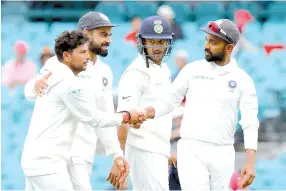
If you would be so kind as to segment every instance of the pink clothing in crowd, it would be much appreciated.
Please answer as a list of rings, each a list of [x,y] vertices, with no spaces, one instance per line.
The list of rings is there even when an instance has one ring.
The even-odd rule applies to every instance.
[[[2,72],[2,83],[6,85],[13,86],[19,84],[24,84],[26,83],[35,76],[37,72],[37,68],[35,64],[31,61],[27,60],[24,60],[23,63],[16,63],[16,61],[14,58],[13,60],[7,61],[3,67]]]
[[[37,69],[36,65],[31,61],[25,58],[26,55],[29,50],[29,44],[24,41],[16,41],[14,45],[14,49],[16,54],[16,58],[10,60],[5,63],[2,69],[2,83],[12,88],[16,85],[20,84],[24,84],[26,83],[36,75]]]

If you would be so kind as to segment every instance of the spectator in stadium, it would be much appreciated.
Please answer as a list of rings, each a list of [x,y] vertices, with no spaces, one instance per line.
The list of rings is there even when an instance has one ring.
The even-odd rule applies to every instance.
[[[138,33],[140,29],[141,23],[141,18],[137,16],[134,16],[132,19],[131,23],[132,25],[132,31],[128,33],[125,37],[125,41],[130,42],[137,46],[137,43],[136,36]]]
[[[172,81],[173,81],[181,70],[188,62],[188,58],[189,56],[187,51],[183,50],[178,50],[175,55],[175,63],[177,67],[177,71],[176,72],[172,77]]]
[[[172,31],[175,35],[174,40],[179,39],[184,39],[185,35],[183,33],[183,29],[182,31],[181,25],[175,23],[174,18],[175,20],[175,13],[172,8],[168,5],[163,5],[158,8],[157,13],[158,15],[163,17],[166,18],[171,26]]]
[[[40,60],[41,66],[44,66],[46,62],[49,58],[53,57],[54,55],[48,46],[44,46],[42,49],[41,55],[40,56]]]
[[[31,60],[26,58],[26,55],[29,49],[29,44],[28,46],[27,42],[21,41],[16,41],[14,48],[16,54],[16,58],[7,61],[4,65],[2,71],[2,82],[4,85],[8,85],[11,89],[17,85],[24,85],[31,79],[36,75],[37,69],[36,64]]]
[[[173,82],[181,70],[188,62],[188,56],[189,56],[187,52],[188,51],[182,50],[178,50],[176,53],[175,59],[175,63],[177,67],[177,70],[176,73],[172,76],[172,80]],[[184,98],[182,102],[182,104],[184,104],[186,100],[186,98]]]
[[[236,10],[234,14],[235,22],[237,24],[239,31],[241,35],[240,39],[238,43],[234,49],[232,53],[232,56],[235,57],[239,56],[240,53],[243,49],[253,54],[255,54],[258,52],[258,48],[254,45],[243,35],[244,29],[247,25],[248,24],[254,20],[254,18],[251,13],[247,10],[241,9],[237,10]]]

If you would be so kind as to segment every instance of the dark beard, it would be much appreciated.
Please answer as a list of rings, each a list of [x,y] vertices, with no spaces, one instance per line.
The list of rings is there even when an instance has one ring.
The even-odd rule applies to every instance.
[[[225,56],[225,52],[218,53],[214,55],[208,51],[210,54],[211,55],[205,55],[205,57],[206,61],[211,62],[220,62],[224,60]]]
[[[90,43],[89,48],[89,50],[95,54],[100,56],[105,57],[108,55],[108,50],[103,50],[102,47],[99,47],[94,44],[95,43]]]

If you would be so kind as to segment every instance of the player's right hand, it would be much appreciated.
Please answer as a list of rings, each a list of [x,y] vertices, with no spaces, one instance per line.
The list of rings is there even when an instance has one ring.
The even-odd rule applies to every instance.
[[[130,117],[129,124],[131,124],[133,128],[140,128],[142,123],[145,121],[144,113],[140,111],[136,110],[130,110],[129,113],[130,113]]]
[[[137,110],[136,110],[132,109],[134,110],[124,111],[122,113],[123,119],[122,123],[128,124],[126,123],[130,124],[130,127],[136,128],[140,128],[141,124],[145,121],[144,113]]]
[[[144,112],[144,116],[145,120],[148,119],[153,119],[155,116],[155,111],[153,107],[150,106],[145,108],[143,114]]]
[[[41,97],[41,96],[45,95],[45,90],[47,89],[48,85],[47,81],[48,79],[52,74],[52,72],[49,72],[40,79],[35,81],[34,88],[37,95]]]

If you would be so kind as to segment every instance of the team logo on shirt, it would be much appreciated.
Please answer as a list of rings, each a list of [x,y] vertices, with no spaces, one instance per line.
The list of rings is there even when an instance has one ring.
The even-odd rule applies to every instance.
[[[228,86],[229,84],[229,87],[233,89],[236,88],[237,84],[234,80],[230,80],[232,81],[229,81]]]
[[[89,75],[79,74],[78,77],[82,79],[90,79],[92,77]]]
[[[102,80],[103,85],[106,86],[108,85],[108,81],[106,77],[103,77]]]

